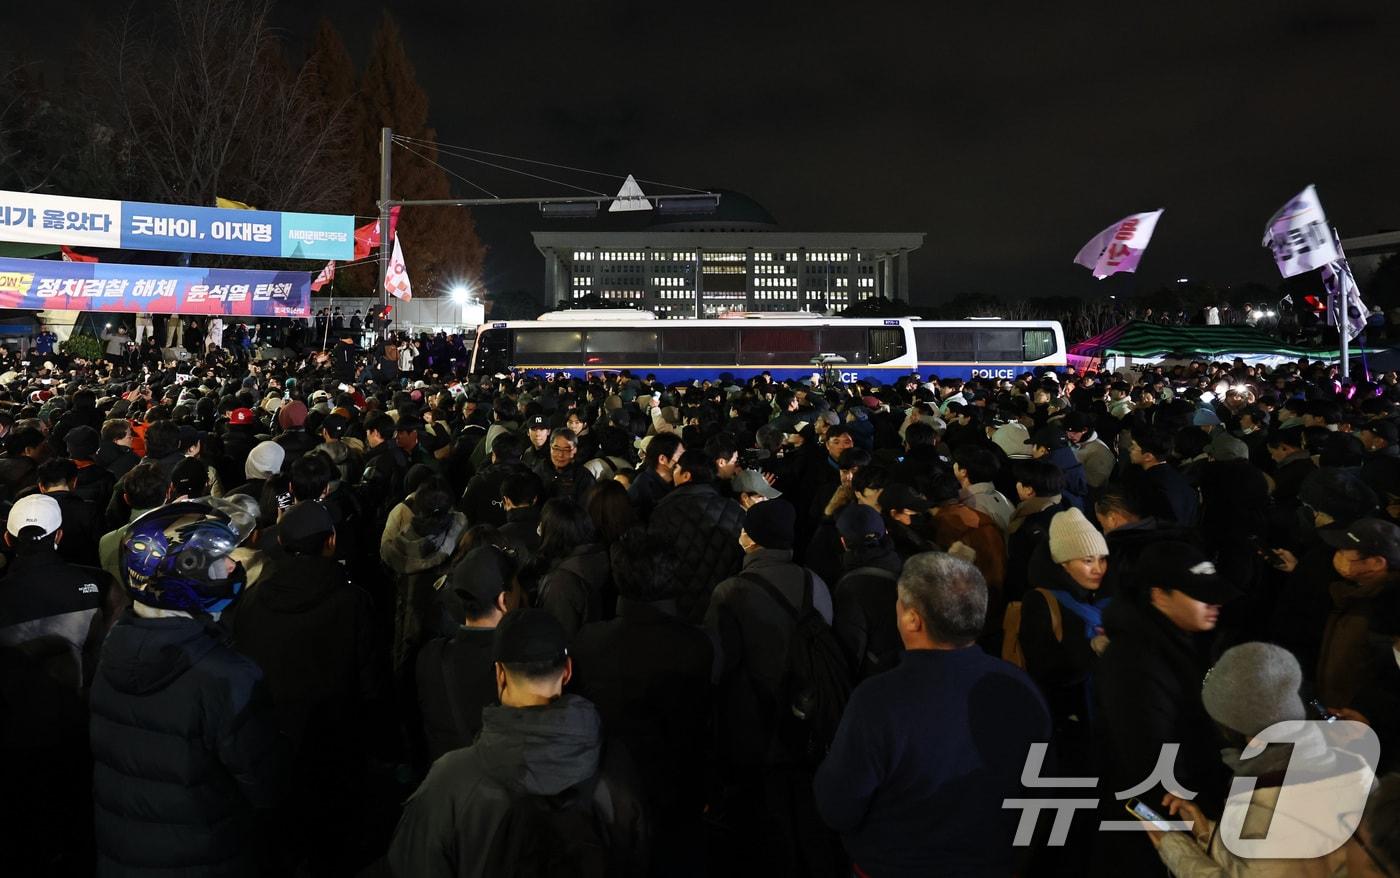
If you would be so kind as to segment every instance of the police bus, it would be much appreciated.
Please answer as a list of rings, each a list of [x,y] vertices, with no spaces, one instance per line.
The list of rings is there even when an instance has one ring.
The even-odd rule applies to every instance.
[[[1052,321],[927,321],[909,318],[837,318],[805,314],[767,314],[715,319],[659,320],[648,311],[577,310],[548,313],[533,321],[511,321],[483,324],[477,333],[472,360],[473,373],[497,373],[512,370],[582,377],[628,370],[637,375],[653,374],[665,383],[715,377],[725,372],[741,380],[767,372],[779,380],[810,377],[819,358],[834,363],[842,381],[875,380],[886,384],[915,373],[945,377],[1011,377],[1036,369],[1065,367],[1065,346],[1060,325]]]

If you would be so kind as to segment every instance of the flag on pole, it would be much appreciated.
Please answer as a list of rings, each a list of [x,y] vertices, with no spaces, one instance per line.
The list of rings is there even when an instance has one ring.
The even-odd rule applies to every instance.
[[[1292,277],[1337,261],[1341,258],[1314,187],[1310,185],[1272,216],[1265,230],[1262,244],[1271,249],[1277,266],[1284,277]]]
[[[617,212],[647,210],[653,209],[652,203],[644,197],[643,192],[633,176],[629,174],[615,199],[608,208],[609,212]]]
[[[90,263],[99,263],[98,257],[78,253],[66,245],[61,245],[60,250],[63,261],[67,262]]]
[[[1142,255],[1147,247],[1163,209],[1130,215],[1109,226],[1084,245],[1073,261],[1090,270],[1098,280],[1119,272],[1135,272]]]
[[[1336,260],[1322,267],[1320,275],[1328,294],[1326,320],[1327,325],[1342,326],[1348,327],[1348,340],[1354,339],[1365,331],[1368,312],[1361,298],[1360,292],[1341,246],[1339,235],[1331,229],[1332,241],[1338,256]],[[1346,317],[1342,315],[1342,301],[1346,302]]]
[[[399,239],[395,236],[385,282],[386,291],[390,294],[405,301],[410,301],[412,297],[411,283],[406,268]]]
[[[252,210],[256,210],[256,208],[243,202],[216,196],[216,207],[227,209]]]
[[[370,253],[380,247],[380,228],[379,219],[355,228],[355,236],[354,259],[358,261],[369,257]],[[396,236],[396,228],[400,207],[396,206],[390,209],[390,237],[392,241]]]
[[[313,292],[319,292],[322,287],[334,280],[336,264],[333,260],[328,262],[318,275],[312,282],[310,287]]]

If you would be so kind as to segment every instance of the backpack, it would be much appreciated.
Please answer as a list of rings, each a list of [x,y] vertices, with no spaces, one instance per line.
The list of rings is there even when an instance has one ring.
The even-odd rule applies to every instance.
[[[794,625],[785,660],[785,669],[774,708],[776,737],[789,753],[815,762],[823,758],[830,746],[852,689],[852,673],[844,651],[829,625],[813,605],[813,575],[806,569],[801,607],[795,608],[778,589],[757,574],[741,571],[739,578],[758,586],[792,617]]]
[[[597,781],[596,777],[554,795],[525,794],[512,801],[491,840],[482,875],[516,878],[602,878],[610,873],[609,846],[594,807],[593,796]]]
[[[1004,660],[1024,670],[1026,666],[1025,656],[1019,641],[1019,633],[1022,611],[1022,601],[1009,602],[1006,608],[1003,621],[1003,642],[1001,656]],[[1060,603],[1050,591],[1043,588],[1035,588],[1044,598],[1049,606],[1053,634],[1057,642],[1063,640],[1063,630]]]
[[[877,654],[872,649],[867,636],[864,655],[855,657],[856,663],[854,670],[858,679],[862,680],[894,667],[899,663],[902,652],[902,645],[891,645],[891,648]],[[846,572],[837,583],[836,591],[840,591],[842,583],[859,576],[867,576],[892,582],[897,582],[898,578],[897,574],[885,568],[874,566],[863,566]]]

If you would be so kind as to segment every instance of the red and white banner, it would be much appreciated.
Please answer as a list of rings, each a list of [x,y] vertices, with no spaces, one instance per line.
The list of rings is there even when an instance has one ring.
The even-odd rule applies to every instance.
[[[398,298],[408,302],[412,297],[411,283],[406,268],[399,239],[395,236],[392,254],[388,267],[385,283],[386,292]]]
[[[61,245],[60,250],[63,261],[68,262],[91,263],[98,263],[99,259],[94,256],[79,253],[65,245]]]
[[[1131,215],[1106,228],[1087,243],[1074,258],[1074,262],[1090,270],[1098,280],[1119,272],[1135,272],[1142,255],[1148,245],[1163,210],[1159,210]]]
[[[313,292],[319,292],[319,290],[334,279],[336,264],[334,260],[328,262],[318,275],[312,282],[310,287]]]

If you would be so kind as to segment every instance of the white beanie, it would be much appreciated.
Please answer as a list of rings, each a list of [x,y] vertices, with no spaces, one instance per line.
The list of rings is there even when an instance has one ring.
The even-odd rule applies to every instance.
[[[245,464],[245,476],[249,479],[265,479],[277,474],[281,470],[285,457],[285,449],[275,441],[268,440],[260,443],[251,450]]]
[[[1107,556],[1109,551],[1105,538],[1085,517],[1079,509],[1072,507],[1057,514],[1052,518],[1049,530],[1049,549],[1053,562],[1063,563],[1077,558]]]

